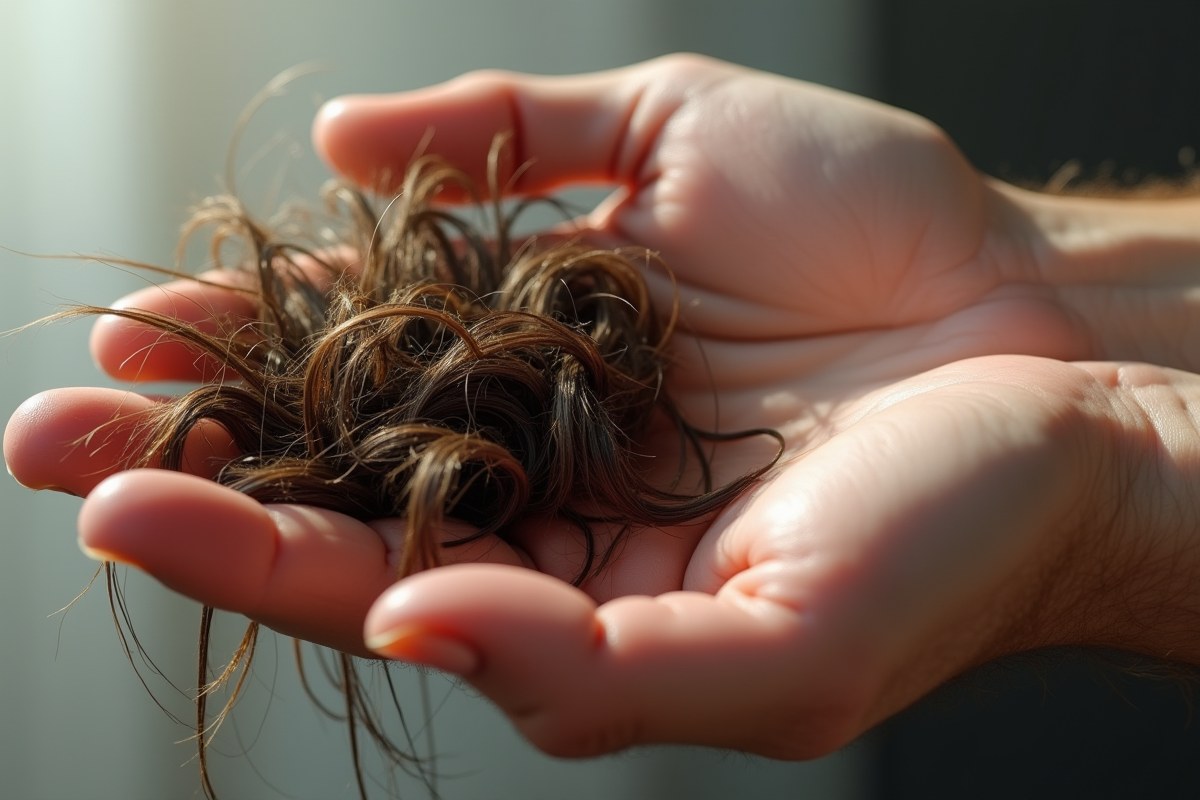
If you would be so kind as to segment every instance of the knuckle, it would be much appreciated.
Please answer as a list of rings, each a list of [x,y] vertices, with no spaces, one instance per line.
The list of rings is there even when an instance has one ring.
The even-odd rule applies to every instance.
[[[519,74],[511,71],[496,69],[479,69],[466,72],[453,79],[450,83],[456,88],[480,91],[499,91],[507,88],[519,78]]]
[[[646,62],[646,67],[653,72],[661,76],[671,78],[693,78],[701,74],[717,72],[726,72],[733,69],[732,65],[714,58],[694,53],[685,52],[665,55]]]

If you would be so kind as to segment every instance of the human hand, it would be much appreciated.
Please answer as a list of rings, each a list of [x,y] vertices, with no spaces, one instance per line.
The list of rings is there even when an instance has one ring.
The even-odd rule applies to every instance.
[[[751,364],[789,360],[797,373],[862,363],[867,374],[848,374],[848,384],[907,376],[969,355],[1018,353],[1063,359],[1124,358],[1199,369],[1194,301],[1184,291],[1196,262],[1198,202],[1138,202],[1046,197],[984,178],[972,168],[940,129],[916,115],[836,91],[696,56],[671,56],[617,70],[580,76],[540,77],[494,72],[470,73],[446,84],[395,95],[345,97],[326,104],[313,130],[316,148],[333,168],[367,186],[389,187],[421,147],[460,166],[481,186],[487,186],[486,154],[496,132],[513,131],[506,166],[511,191],[535,195],[580,182],[617,186],[616,193],[571,231],[597,242],[651,248],[670,266],[678,283],[654,272],[650,276],[665,307],[677,287],[690,331],[717,341],[807,340],[782,351],[761,348]]]
[[[952,676],[994,658],[1048,645],[1110,646],[1199,664],[1196,537],[1200,445],[1194,412],[1200,377],[1141,364],[1082,363],[1004,356],[962,361],[890,386],[840,415],[835,432],[728,509],[708,527],[687,563],[681,592],[623,597],[601,605],[560,581],[490,565],[462,565],[415,576],[389,589],[367,617],[366,637],[382,653],[455,671],[498,704],[533,743],[556,756],[593,755],[644,742],[692,743],[746,750],[786,759],[817,757],[840,747]]]
[[[1054,455],[1079,437],[1053,425],[1061,408],[1013,401],[1014,418],[978,404],[996,384],[1001,397],[1056,393],[1041,370],[1009,377],[1014,387],[985,370],[956,373],[958,384],[978,388],[959,413],[978,418],[973,427],[945,409],[956,394],[929,368],[974,355],[1009,352],[1068,358],[1158,354],[1160,362],[1190,367],[1188,330],[1147,324],[1151,316],[1138,301],[1153,296],[1159,323],[1188,303],[1177,274],[1187,240],[1158,228],[1112,226],[1128,210],[1084,201],[1052,201],[981,181],[935,128],[907,114],[802,84],[700,59],[669,59],[598,76],[535,80],[497,74],[461,78],[458,83],[385,100],[345,100],[317,124],[318,146],[331,162],[363,181],[385,169],[401,170],[431,123],[431,148],[482,176],[478,155],[496,130],[518,131],[515,164],[525,153],[539,160],[519,180],[517,189],[540,191],[581,179],[619,182],[624,191],[585,221],[584,236],[614,246],[636,241],[659,250],[675,271],[687,329],[677,337],[671,391],[694,423],[724,430],[771,425],[785,432],[790,458],[771,480],[708,525],[635,533],[609,571],[585,585],[586,595],[526,572],[449,568],[405,582],[379,606],[368,633],[386,635],[398,622],[466,641],[464,651],[425,636],[403,636],[384,650],[466,672],[544,749],[576,755],[664,737],[798,757],[832,747],[970,663],[1011,649],[999,629],[946,615],[979,602],[974,586],[1035,590],[1030,575],[1068,517],[1052,498],[1082,503],[1078,483],[1047,483],[1045,494],[1019,492],[994,477],[1012,459],[1040,450]],[[287,633],[361,651],[361,623],[372,600],[390,584],[395,564],[395,520],[368,525],[311,509],[265,509],[203,480],[156,472],[123,473],[106,482],[89,500],[81,520],[82,540],[210,604],[246,613]],[[45,396],[16,417],[5,439],[8,462],[27,485],[62,486],[82,495],[118,468],[126,431],[115,426],[109,447],[63,457],[63,445],[143,400],[90,389]],[[97,326],[94,349],[101,364],[116,374],[147,379],[198,377],[194,354],[168,342],[143,355],[146,334],[113,319]],[[727,548],[784,556],[785,587],[834,620],[815,634],[797,627],[784,603],[760,602],[761,621],[775,625],[774,638],[742,612],[751,563],[723,562]],[[599,645],[590,652],[613,668],[595,707],[617,720],[574,711],[569,694],[586,694],[587,683],[545,682],[577,655],[586,619],[601,618],[609,642],[633,641],[658,678],[629,667]],[[862,525],[851,537],[813,537],[807,526],[740,524],[807,487],[825,487]],[[580,562],[551,521],[531,521],[511,546],[495,541],[464,558],[534,566],[556,578],[568,578]],[[939,558],[948,521],[975,486],[990,509],[990,533],[981,534],[1010,572],[953,550]],[[149,291],[131,302],[200,318],[248,313],[233,296],[188,283]],[[716,481],[736,476],[764,456],[750,442],[718,453]],[[1124,431],[1127,419],[1088,414],[1111,400],[1102,386],[1075,416]],[[197,437],[195,465],[228,453],[219,430]],[[1160,269],[1117,253],[1153,237]],[[910,554],[917,579],[879,572],[897,550]],[[654,625],[654,610],[676,604],[684,638]],[[1146,453],[1110,447],[1117,457],[1099,464],[1137,472]],[[949,444],[948,450],[892,446],[890,434]],[[733,686],[775,691],[769,710]],[[815,506],[820,525],[844,531],[828,504]],[[890,645],[873,645],[878,620],[892,620]],[[919,644],[942,635],[956,642],[949,654]],[[628,596],[686,590],[649,606]],[[979,442],[999,422],[1012,437]],[[651,274],[661,297],[669,298],[671,282]],[[781,677],[802,685],[794,694],[779,693]],[[1106,281],[1099,293],[1071,282]],[[842,465],[822,478],[816,465]],[[831,485],[835,477],[870,491]]]

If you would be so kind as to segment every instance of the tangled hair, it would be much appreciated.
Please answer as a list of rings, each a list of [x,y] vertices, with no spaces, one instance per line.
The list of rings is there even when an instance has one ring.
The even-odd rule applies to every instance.
[[[326,187],[325,198],[344,226],[331,246],[303,247],[250,216],[234,195],[204,200],[183,235],[211,226],[214,260],[240,242],[243,254],[226,268],[240,273],[239,288],[255,300],[258,319],[213,336],[175,319],[137,309],[86,309],[120,316],[161,330],[214,359],[238,380],[211,382],[160,406],[145,420],[145,443],[130,465],[182,469],[186,437],[202,420],[214,421],[228,431],[242,455],[221,468],[215,480],[265,503],[302,503],[361,518],[406,517],[407,533],[398,578],[439,565],[441,547],[455,547],[493,533],[503,538],[524,515],[539,514],[567,519],[586,545],[577,584],[606,566],[616,542],[598,553],[591,526],[614,523],[620,531],[684,523],[721,509],[775,462],[714,489],[702,443],[764,434],[783,441],[768,429],[718,435],[689,425],[665,391],[666,346],[677,316],[659,319],[639,267],[625,251],[601,250],[577,242],[513,245],[511,225],[527,203],[506,214],[494,198],[495,228],[490,239],[433,201],[447,185],[476,196],[467,176],[437,159],[426,156],[408,170],[400,193],[382,214],[366,196],[342,184]],[[652,419],[672,422],[680,438],[679,477],[691,457],[699,463],[704,485],[698,494],[650,483],[637,451]],[[204,790],[211,796],[204,749],[211,734],[205,699],[251,660],[257,628],[252,624],[229,666],[213,681],[206,662],[212,609],[205,607],[201,626],[197,733]],[[361,793],[356,727],[362,725],[396,765],[409,757],[389,742],[348,656],[341,654],[339,670]],[[468,522],[476,531],[454,541],[441,542],[447,516]],[[495,198],[500,139],[492,148],[490,196]],[[655,256],[642,250],[637,259],[656,264]],[[348,268],[336,254],[354,253]]]

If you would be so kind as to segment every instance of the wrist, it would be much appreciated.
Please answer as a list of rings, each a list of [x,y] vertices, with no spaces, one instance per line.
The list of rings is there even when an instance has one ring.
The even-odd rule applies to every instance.
[[[1102,391],[1090,400],[1089,433],[1081,454],[1088,476],[1076,518],[1062,533],[1064,544],[1043,577],[1048,607],[1057,610],[1043,620],[1040,645],[1067,644],[1116,648],[1161,658],[1200,664],[1200,433],[1192,408],[1200,398],[1200,381],[1185,373],[1146,364],[1082,364],[1098,380]]]
[[[1083,345],[1076,359],[1136,359],[1189,369],[1200,369],[1199,349],[1186,346],[1193,333],[1197,310],[1191,288],[1200,285],[1200,198],[1154,199],[1116,199],[1054,196],[1027,191],[992,181],[994,226],[1002,251],[996,261],[1002,280],[1038,285],[1048,290],[1048,295],[1078,327]]]
[[[972,664],[1051,645],[1120,648],[1154,657],[1200,664],[1200,377],[1144,363],[1082,363],[1057,374],[1065,380],[1040,384],[1053,408],[1054,451],[1062,457],[1055,468],[1065,492],[1050,512],[1035,523],[1037,544],[976,610],[980,645]]]
[[[1013,220],[1027,241],[1034,268],[1043,276],[1059,283],[1097,283],[1118,279],[1158,277],[1196,268],[1200,261],[1200,197],[1150,198],[1115,198],[1052,195],[1023,189],[997,181],[989,181],[990,188],[1013,210]]]

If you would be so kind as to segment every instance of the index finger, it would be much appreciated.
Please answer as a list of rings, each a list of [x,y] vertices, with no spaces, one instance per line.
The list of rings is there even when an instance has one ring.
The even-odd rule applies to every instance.
[[[82,506],[79,519],[80,545],[94,558],[129,564],[149,573],[166,586],[207,605],[244,614],[280,632],[359,655],[369,655],[360,638],[364,617],[375,598],[395,581],[406,536],[406,520],[388,519],[366,522],[329,510],[298,505],[262,504],[234,490],[191,475],[155,470],[133,470],[109,477],[96,488]],[[479,560],[517,567],[527,563],[520,553],[492,535],[442,551],[447,562]],[[441,535],[446,542],[470,535],[470,527],[449,519]]]
[[[447,83],[415,91],[389,95],[340,97],[327,103],[318,114],[313,131],[314,146],[332,168],[364,186],[386,192],[396,190],[412,160],[425,152],[437,154],[464,171],[485,194],[488,176],[487,161],[491,141],[496,134],[512,133],[498,177],[502,187],[512,180],[511,191],[539,194],[569,183],[632,183],[663,125],[697,89],[739,71],[735,66],[697,56],[671,56],[628,67],[583,75],[547,77],[495,71],[469,73]]]

